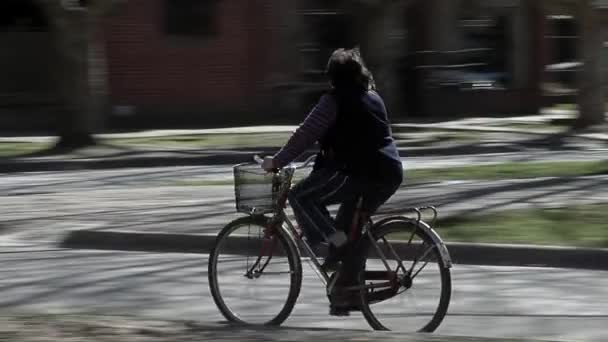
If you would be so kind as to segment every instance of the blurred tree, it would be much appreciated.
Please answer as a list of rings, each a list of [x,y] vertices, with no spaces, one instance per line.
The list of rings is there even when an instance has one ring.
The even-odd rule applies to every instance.
[[[100,28],[100,21],[109,11],[127,0],[38,0],[46,12],[48,16],[56,50],[56,58],[55,79],[60,96],[65,107],[57,125],[58,140],[55,147],[62,149],[69,149],[96,144],[93,134],[101,128],[107,93],[105,51],[103,47],[102,32]]]
[[[578,101],[579,115],[574,124],[574,128],[583,128],[603,123],[605,120],[605,104],[602,86],[602,61],[601,59],[603,48],[602,34],[600,20],[600,14],[594,4],[597,1],[591,0],[579,0],[577,3],[577,11],[579,19],[580,31],[580,48],[582,60],[584,64],[579,76],[579,90]]]
[[[364,59],[373,73],[378,88],[394,115],[403,112],[404,108],[403,97],[400,88],[400,60],[406,53],[406,38],[405,25],[403,21],[406,14],[406,8],[414,3],[414,0],[352,0],[343,2],[344,9],[351,15],[352,25],[351,40],[360,47]]]

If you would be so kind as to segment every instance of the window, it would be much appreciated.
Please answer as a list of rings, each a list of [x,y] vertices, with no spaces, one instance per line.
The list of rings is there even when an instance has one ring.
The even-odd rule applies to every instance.
[[[217,33],[217,5],[219,0],[165,0],[165,32],[170,35],[181,36],[210,36]]]
[[[5,31],[29,32],[42,31],[46,31],[48,26],[46,18],[41,8],[32,1],[18,0],[0,0],[0,32]]]
[[[466,6],[459,8],[458,30],[461,48],[458,52],[458,63],[466,67],[461,69],[461,77],[471,81],[473,86],[499,88],[508,87],[510,82],[509,65],[509,56],[511,35],[510,31],[511,19],[501,7],[496,7],[478,0],[465,2]]]

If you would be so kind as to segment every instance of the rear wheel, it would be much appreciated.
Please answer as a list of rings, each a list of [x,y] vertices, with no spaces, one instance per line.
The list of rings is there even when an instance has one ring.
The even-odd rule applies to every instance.
[[[290,315],[299,295],[302,279],[302,271],[299,253],[293,241],[286,232],[279,228],[272,234],[267,234],[268,218],[251,216],[238,219],[228,224],[220,233],[210,254],[208,274],[211,293],[218,308],[227,320],[238,323],[261,325],[279,325]]]
[[[444,262],[439,251],[440,246],[436,244],[426,232],[417,225],[425,223],[405,219],[389,222],[375,229],[372,235],[377,243],[377,249],[368,239],[363,248],[368,251],[364,271],[360,273],[359,282],[367,286],[375,285],[374,289],[361,289],[360,294],[363,314],[370,325],[377,330],[388,330],[432,332],[439,326],[447,312],[451,294],[451,281],[450,270]],[[382,259],[381,255],[386,258],[386,266]]]

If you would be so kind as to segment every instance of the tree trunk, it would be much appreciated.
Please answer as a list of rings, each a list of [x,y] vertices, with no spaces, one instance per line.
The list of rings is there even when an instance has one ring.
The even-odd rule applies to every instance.
[[[377,88],[382,95],[389,108],[395,117],[402,114],[404,107],[401,85],[399,65],[400,59],[405,53],[405,30],[403,22],[407,2],[379,0],[348,1],[346,9],[352,15],[354,23],[354,37],[361,50],[362,56],[373,74]]]
[[[583,68],[579,76],[579,87],[578,103],[579,115],[574,124],[574,128],[583,128],[603,123],[605,120],[605,105],[602,86],[602,77],[601,58],[603,46],[599,11],[593,5],[594,0],[579,0],[578,10],[580,27],[580,50],[582,54]]]
[[[444,53],[450,51],[461,49],[461,37],[457,27],[458,21],[458,13],[462,3],[458,0],[435,0],[431,2],[431,7],[433,11],[431,27],[431,36],[433,47],[432,45],[433,50]]]
[[[39,0],[47,11],[54,40],[56,62],[55,79],[64,107],[62,114],[58,119],[57,130],[58,140],[55,147],[62,149],[72,149],[95,144],[93,134],[101,129],[106,92],[105,52],[98,38],[98,22],[102,11],[94,7],[87,9],[76,5],[66,6],[67,1],[53,0]]]

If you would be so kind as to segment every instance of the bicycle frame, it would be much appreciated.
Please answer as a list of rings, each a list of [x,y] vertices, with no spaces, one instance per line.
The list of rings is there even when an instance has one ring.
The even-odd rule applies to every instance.
[[[292,239],[299,250],[304,252],[312,264],[313,269],[327,289],[328,295],[333,290],[337,276],[332,277],[324,271],[314,251],[289,219],[285,213],[287,205],[287,194],[291,184],[291,177],[281,184],[282,189],[277,200],[277,209],[273,214],[267,233],[269,237],[276,233],[281,234],[280,226],[288,234],[288,238]],[[346,290],[356,290],[393,287],[400,286],[397,277],[400,268],[407,277],[411,277],[414,265],[408,270],[390,243],[384,240],[392,257],[397,261],[397,267],[393,270],[390,266],[386,256],[373,236],[372,231],[375,226],[369,218],[362,229],[359,241],[367,237],[386,269],[386,273],[376,271],[372,278],[380,280],[384,278],[387,282],[347,287]],[[434,214],[431,225],[435,222],[437,215],[436,209],[431,206],[417,208],[410,208],[405,210],[417,213],[416,229],[424,229],[438,245],[440,254],[446,266],[451,268],[451,260],[443,242],[435,232],[425,223],[421,219],[421,210],[432,210]],[[265,254],[263,249],[257,259],[248,272],[248,276],[260,276],[272,257],[272,247],[268,258],[260,270],[252,272],[260,263]],[[392,217],[379,221],[378,225],[398,218]],[[290,166],[292,174],[301,167]],[[313,158],[309,158],[303,165],[308,165]],[[356,215],[361,214],[357,211]]]
[[[278,227],[284,227],[284,230],[295,243],[299,250],[304,252],[312,264],[313,271],[317,274],[322,282],[327,288],[327,294],[331,293],[338,278],[337,276],[331,277],[328,273],[323,270],[320,262],[313,250],[307,242],[298,231],[282,209],[276,213],[271,221],[271,227],[269,227],[269,235],[280,233]],[[373,223],[371,220],[363,226],[364,232],[367,236],[376,250],[386,269],[386,273],[379,274],[375,275],[378,280],[385,279],[385,282],[373,284],[347,287],[346,290],[355,291],[366,289],[393,287],[396,283],[396,274],[400,267],[407,274],[407,269],[403,266],[403,262],[390,246],[391,253],[398,262],[398,266],[396,270],[391,269],[386,257],[372,235],[371,230]],[[261,254],[260,256],[256,264],[261,261]],[[390,277],[382,277],[387,274]],[[360,239],[364,238],[363,233]]]
[[[320,263],[316,255],[308,243],[302,237],[293,224],[285,214],[283,210],[280,214],[282,223],[286,225],[291,239],[293,239],[299,249],[304,251],[313,264],[313,269],[317,274],[326,286],[329,281],[330,277],[322,268]]]

